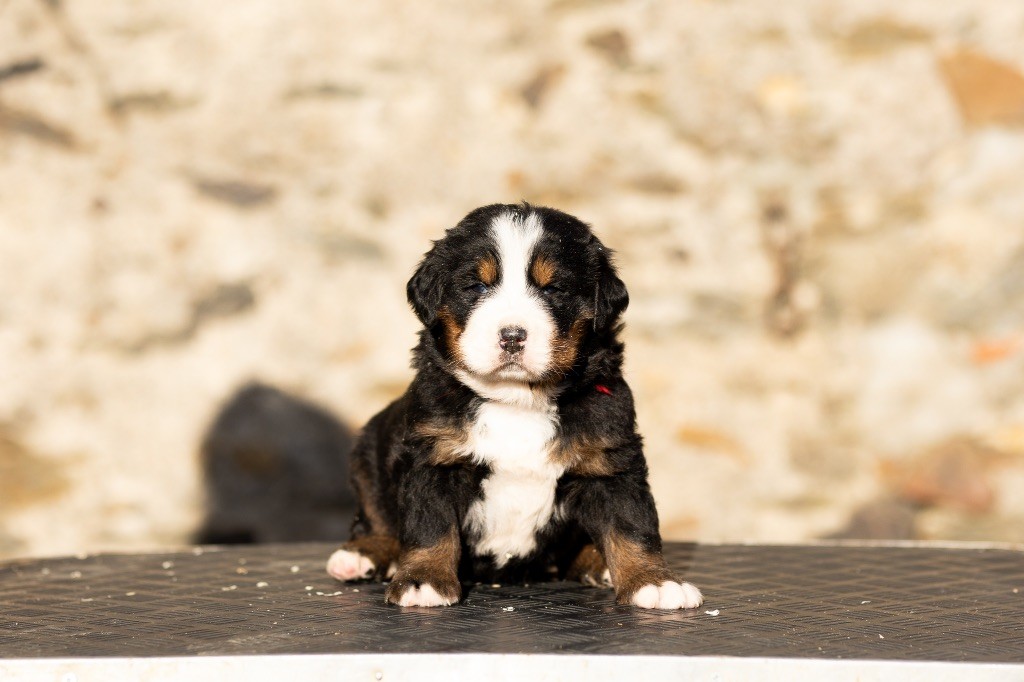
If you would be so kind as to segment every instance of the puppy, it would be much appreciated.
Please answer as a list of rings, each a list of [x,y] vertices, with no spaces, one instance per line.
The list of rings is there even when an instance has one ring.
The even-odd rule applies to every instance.
[[[390,579],[385,601],[402,606],[436,606],[454,604],[461,598],[461,580],[512,581],[554,576],[614,587],[617,603],[664,609],[693,608],[703,603],[701,593],[666,566],[630,389],[621,376],[620,316],[629,301],[626,288],[615,272],[610,253],[583,222],[561,211],[524,205],[489,205],[471,212],[428,251],[406,288],[409,301],[423,325],[412,359],[416,375],[406,393],[369,421],[351,457],[351,480],[360,502],[349,541],[329,558],[327,572],[339,580]]]

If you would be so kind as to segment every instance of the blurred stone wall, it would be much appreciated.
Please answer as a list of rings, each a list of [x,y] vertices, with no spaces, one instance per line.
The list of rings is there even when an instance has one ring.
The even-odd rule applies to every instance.
[[[356,427],[404,388],[416,324],[404,301],[404,283],[430,242],[477,204],[528,199],[582,216],[615,250],[629,289],[627,373],[635,392],[665,534],[676,539],[789,541],[838,536],[1024,541],[1024,7],[1018,0],[859,0],[759,0],[458,2],[200,1],[0,0],[0,556],[181,544],[200,518],[197,442],[218,404],[246,379],[260,379],[327,405]]]

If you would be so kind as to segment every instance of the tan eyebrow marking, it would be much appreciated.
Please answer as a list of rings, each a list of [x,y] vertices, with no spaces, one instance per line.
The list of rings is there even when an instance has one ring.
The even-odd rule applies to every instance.
[[[477,267],[477,273],[481,282],[489,286],[493,285],[497,279],[497,263],[493,255],[487,255],[478,262]]]
[[[531,267],[530,274],[535,283],[540,287],[547,286],[553,280],[557,268],[554,261],[542,255],[535,258]]]

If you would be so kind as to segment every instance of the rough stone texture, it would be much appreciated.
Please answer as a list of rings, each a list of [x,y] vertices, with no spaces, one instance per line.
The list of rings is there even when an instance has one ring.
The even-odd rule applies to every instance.
[[[0,555],[145,548],[182,542],[201,518],[198,441],[220,401],[248,379],[260,379],[329,406],[357,426],[404,387],[415,326],[404,300],[404,282],[429,242],[470,208],[493,201],[532,200],[580,214],[615,248],[633,300],[627,315],[628,361],[666,536],[710,540],[798,540],[831,535],[884,534],[1024,541],[1024,94],[1024,5],[1016,0],[696,1],[541,0],[503,4],[251,0],[230,10],[215,2],[0,0],[0,505]]]

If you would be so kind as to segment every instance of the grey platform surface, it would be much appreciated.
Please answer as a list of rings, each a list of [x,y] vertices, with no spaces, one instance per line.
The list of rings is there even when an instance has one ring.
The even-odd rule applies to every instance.
[[[445,609],[401,608],[385,605],[380,583],[338,584],[322,568],[333,546],[303,544],[196,549],[172,554],[111,555],[19,561],[0,564],[0,658],[171,657],[255,655],[389,653],[591,654],[635,656],[696,656],[1024,663],[1024,553],[1013,549],[851,546],[666,545],[666,558],[704,591],[708,600],[700,609],[674,612],[648,611],[614,604],[611,591],[561,581],[527,585],[470,585],[461,604]]]

